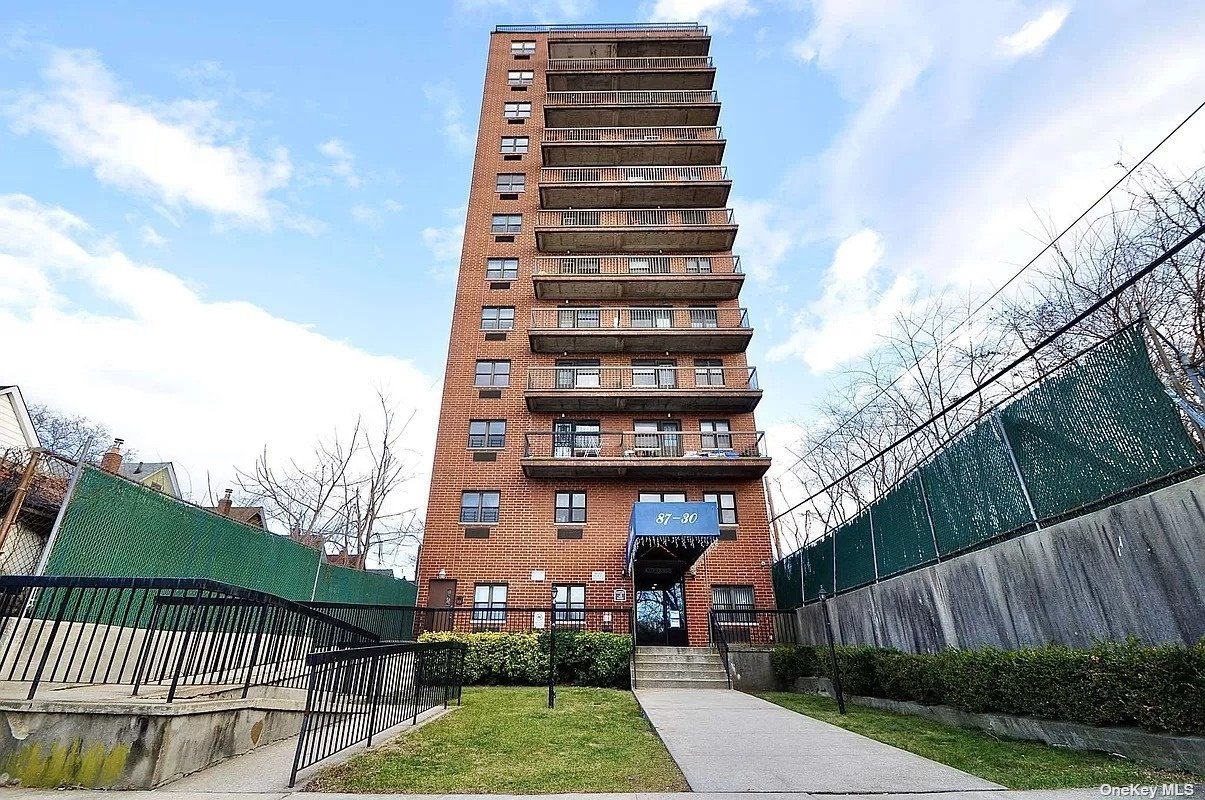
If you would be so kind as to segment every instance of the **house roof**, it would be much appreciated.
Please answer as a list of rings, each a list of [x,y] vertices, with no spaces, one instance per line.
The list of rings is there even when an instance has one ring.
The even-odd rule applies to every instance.
[[[181,496],[179,484],[177,480],[172,462],[131,462],[123,462],[118,469],[118,474],[128,479],[145,485],[151,477],[161,474],[165,474],[167,478],[167,485],[163,487],[164,491],[177,498]]]
[[[11,399],[17,419],[18,424],[26,441],[28,447],[40,447],[40,442],[33,424],[32,418],[28,411],[19,387],[15,385],[0,385],[0,395],[6,395]]]
[[[265,528],[266,516],[264,506],[249,506],[245,507],[231,506],[227,512],[223,515],[238,522],[255,527]],[[222,515],[221,508],[216,507],[206,507],[206,510]]]

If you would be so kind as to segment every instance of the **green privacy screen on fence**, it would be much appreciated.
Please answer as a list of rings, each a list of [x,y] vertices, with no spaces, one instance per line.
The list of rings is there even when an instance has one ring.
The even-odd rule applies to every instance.
[[[831,594],[835,561],[836,591],[846,591],[985,544],[1009,533],[1032,529],[1035,521],[1048,519],[1199,465],[1202,458],[1150,363],[1141,333],[1133,327],[1107,341],[970,429],[858,516],[776,563],[773,574],[779,608],[793,608],[817,598],[821,586]]]
[[[416,594],[415,584],[386,575],[319,563],[318,552],[278,535],[244,525],[92,467],[84,467],[68,504],[45,573],[51,575],[135,577],[190,577],[205,578],[277,595],[290,600],[413,605]]]

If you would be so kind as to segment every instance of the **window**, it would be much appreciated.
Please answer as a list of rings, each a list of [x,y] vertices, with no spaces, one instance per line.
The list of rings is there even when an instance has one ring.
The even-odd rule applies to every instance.
[[[712,272],[712,262],[710,257],[689,257],[685,259],[685,272],[692,274],[708,274]]]
[[[503,154],[526,154],[529,149],[529,137],[524,136],[522,137],[502,137],[500,151]]]
[[[704,502],[710,502],[716,504],[718,509],[719,523],[722,525],[736,525],[738,521],[737,516],[735,494],[731,492],[720,492],[716,493],[704,493],[703,498]]]
[[[491,524],[497,522],[499,515],[500,491],[463,491],[462,496],[460,515],[460,523],[482,523]]]
[[[595,421],[559,421],[554,424],[553,437],[553,456],[560,458],[596,457],[600,455],[602,443],[599,423]]]
[[[648,457],[680,457],[682,453],[681,423],[677,421],[634,421],[633,450],[632,455]]]
[[[655,388],[670,389],[677,388],[677,376],[676,363],[671,360],[633,360],[632,386],[638,388]]]
[[[595,389],[600,388],[600,361],[596,359],[590,360],[576,360],[570,361],[558,360],[556,364],[556,389]]]
[[[754,601],[754,590],[752,585],[740,585],[736,586],[712,586],[712,606],[715,611],[751,611],[755,608]],[[749,625],[755,623],[755,616],[751,613],[745,614],[725,614],[721,620],[721,624],[740,624]]]
[[[705,450],[732,449],[732,438],[730,432],[730,423],[726,420],[700,421],[700,447]]]
[[[502,173],[496,175],[496,191],[500,193],[517,193],[525,191],[525,175],[522,173]]]
[[[491,232],[498,234],[518,233],[521,230],[522,214],[492,214]]]
[[[696,359],[694,363],[695,386],[725,386],[722,359]]]
[[[686,494],[682,492],[663,492],[641,491],[638,495],[638,502],[686,502]]]
[[[696,329],[711,329],[718,328],[718,309],[714,307],[692,307],[690,310],[690,320],[691,328]]]
[[[508,70],[508,84],[511,86],[528,86],[532,85],[534,78],[534,72],[530,70]]]
[[[510,367],[510,361],[486,361],[476,361],[475,378],[475,386],[482,387],[509,387]]]
[[[632,257],[628,259],[629,273],[637,275],[652,274],[666,274],[670,272],[670,261],[668,257],[656,257],[644,256],[642,257]]]
[[[505,420],[471,420],[469,424],[468,447],[472,449],[496,449],[505,447],[505,440],[506,424]]]
[[[518,259],[500,258],[487,258],[486,274],[486,278],[490,280],[512,280],[517,278],[518,274]]]
[[[506,102],[504,105],[504,117],[507,119],[525,119],[531,117],[532,104],[529,102]]]
[[[555,623],[585,623],[585,584],[570,585],[562,584],[553,586],[554,594]]]
[[[582,492],[557,492],[555,496],[555,523],[562,524],[586,523],[586,494]]]
[[[601,310],[597,308],[570,308],[557,310],[557,328],[596,328],[600,327]]]
[[[536,41],[512,41],[510,46],[512,55],[525,55],[529,56],[534,54],[536,49]]]
[[[633,308],[628,311],[631,328],[673,328],[673,315],[674,309],[667,307],[660,307],[656,308]]]
[[[506,621],[507,584],[477,584],[475,588],[472,615],[472,622],[480,624],[500,624]]]
[[[561,259],[561,274],[572,274],[595,275],[601,273],[601,258],[597,257],[575,257]]]
[[[482,308],[481,315],[481,330],[511,330],[514,326],[514,307],[496,306],[487,306]]]

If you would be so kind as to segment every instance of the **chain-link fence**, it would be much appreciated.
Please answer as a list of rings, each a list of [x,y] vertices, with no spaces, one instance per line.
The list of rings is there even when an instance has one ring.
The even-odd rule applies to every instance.
[[[1201,466],[1203,459],[1167,392],[1153,370],[1141,332],[1131,327],[1046,379],[1015,400],[995,410],[850,521],[775,563],[772,575],[779,608],[793,608],[826,594],[847,591],[1045,524]]]
[[[56,576],[206,578],[294,600],[368,604],[412,605],[416,598],[416,584],[387,575],[328,564],[318,550],[180,500],[89,465],[79,466],[44,451],[11,453],[0,460],[0,510],[9,509],[4,519],[13,518],[0,543],[0,570],[4,575],[37,574],[40,562],[45,562],[40,574]]]

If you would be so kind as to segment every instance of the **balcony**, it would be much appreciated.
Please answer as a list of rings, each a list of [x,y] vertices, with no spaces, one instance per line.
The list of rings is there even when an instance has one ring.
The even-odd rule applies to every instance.
[[[539,184],[541,207],[548,209],[591,208],[712,208],[726,206],[731,186],[726,166],[681,166],[547,167],[540,169]]]
[[[560,307],[533,309],[529,337],[531,350],[536,353],[677,352],[700,353],[736,353],[745,351],[752,336],[747,311],[741,308],[673,308],[667,307],[629,308],[602,308]]]
[[[737,227],[732,209],[714,208],[710,209],[632,209],[541,210],[537,213],[535,229],[537,249],[546,253],[627,253],[658,252],[667,253],[722,252],[731,250],[737,233]]]
[[[628,432],[539,432],[526,434],[522,467],[527,477],[559,479],[617,478],[694,480],[723,479],[756,479],[762,477],[770,467],[770,459],[765,448],[763,432]]]
[[[695,90],[583,91],[549,92],[544,102],[545,126],[549,128],[700,126],[715,126],[718,121],[720,107],[717,93],[713,90],[699,89]]]
[[[555,58],[550,60],[547,67],[548,91],[664,90],[712,89],[714,83],[715,70],[710,56],[691,56],[590,57],[586,58]]]
[[[638,412],[667,413],[687,411],[748,413],[754,410],[761,398],[755,368],[708,366],[684,367],[654,365],[644,367],[622,366],[573,366],[533,367],[528,370],[525,396],[528,409],[533,412],[555,413],[600,412]]]
[[[709,53],[710,39],[706,27],[692,24],[675,27],[671,23],[669,27],[643,27],[636,29],[629,26],[615,26],[599,25],[591,30],[555,31],[549,38],[549,54],[551,60],[617,57],[664,57],[705,56]]]
[[[721,163],[726,142],[719,127],[632,127],[628,128],[553,128],[543,130],[541,139],[543,163],[548,166],[555,166],[682,165],[708,165]]]
[[[542,300],[584,300],[593,301],[644,300],[653,301],[676,300],[728,300],[737,298],[744,280],[739,255],[642,255],[624,256],[543,256],[536,259],[533,277],[535,296]]]

